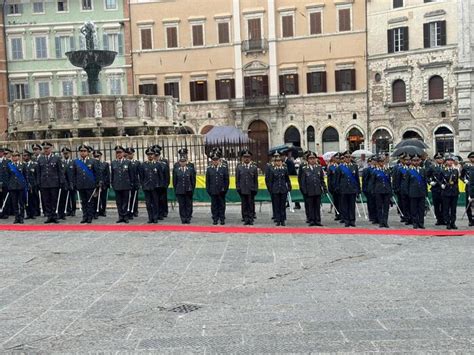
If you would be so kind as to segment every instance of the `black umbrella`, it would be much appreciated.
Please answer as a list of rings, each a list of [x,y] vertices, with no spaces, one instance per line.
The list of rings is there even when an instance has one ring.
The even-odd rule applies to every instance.
[[[294,158],[299,157],[303,155],[303,149],[300,147],[294,146],[291,144],[283,144],[285,145],[281,145],[273,147],[268,151],[268,155],[270,156],[277,152],[281,154],[287,154],[288,152],[292,152],[291,153]]]
[[[413,146],[418,147],[424,149],[429,148],[428,145],[421,140],[414,138],[410,138],[412,139],[405,139],[403,140],[394,147],[397,148],[398,148],[406,146]]]
[[[416,154],[421,156],[422,155],[425,153],[423,148],[422,148],[415,146],[410,146],[406,145],[408,146],[403,146],[396,149],[392,152],[392,156],[398,156],[403,153],[407,154],[412,155]]]

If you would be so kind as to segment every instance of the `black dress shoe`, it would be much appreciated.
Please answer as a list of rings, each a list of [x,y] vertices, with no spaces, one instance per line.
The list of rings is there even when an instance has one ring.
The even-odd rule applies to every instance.
[[[220,223],[221,225],[225,225],[225,221],[223,220],[221,220]]]
[[[414,229],[418,229],[418,225],[416,224],[414,224],[413,227]]]
[[[286,226],[286,225],[285,221],[283,221],[279,224],[281,224],[281,226]]]
[[[120,219],[115,222],[117,223],[122,223],[123,221],[124,220]]]
[[[346,227],[350,227],[350,223],[345,223],[344,227],[345,226]]]
[[[147,222],[147,224],[151,224],[154,223],[153,220],[149,219]]]
[[[18,224],[19,222],[16,218],[13,223],[14,224]]]
[[[452,225],[447,225],[447,227],[445,227],[449,230],[452,229],[451,226]]]
[[[250,225],[250,222],[248,221],[244,221],[244,225]]]
[[[313,223],[317,226],[324,226],[319,222],[318,222]]]
[[[125,218],[124,220],[123,218],[123,223],[129,224],[127,223],[129,223],[129,219]]]
[[[276,226],[280,226],[281,224],[281,222],[277,221],[276,224]]]
[[[470,222],[469,225],[470,226],[474,226],[474,222]]]
[[[253,220],[250,220],[249,223],[249,225],[253,225],[254,224]]]
[[[309,222],[309,226],[316,226],[316,223],[312,222]]]
[[[90,220],[89,218],[86,222],[87,224],[91,224],[92,222],[91,218]]]
[[[24,224],[24,220],[22,219],[21,219],[17,222],[20,224]]]
[[[451,229],[457,230],[459,228],[454,224],[452,224],[451,227]]]
[[[213,225],[217,225],[218,223],[217,219],[216,221],[215,219],[213,222]]]
[[[82,224],[87,223],[87,219],[82,219],[80,223]]]
[[[350,226],[355,227],[356,227],[355,222],[350,222]]]
[[[56,224],[60,223],[59,222],[57,218],[53,218],[51,222],[51,223]]]

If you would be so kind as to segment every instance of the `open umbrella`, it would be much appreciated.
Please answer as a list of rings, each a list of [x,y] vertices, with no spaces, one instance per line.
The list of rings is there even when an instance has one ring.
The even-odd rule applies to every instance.
[[[363,155],[367,156],[365,157],[370,157],[374,155],[374,153],[370,151],[362,149],[360,149],[355,151],[350,155],[355,158],[359,158]]]
[[[410,138],[412,139],[405,139],[398,143],[395,147],[396,149],[401,147],[408,146],[413,146],[418,147],[424,149],[429,148],[427,144],[420,140],[415,138]]]
[[[335,151],[331,151],[324,153],[322,156],[325,161],[328,161],[336,154],[338,153]]]
[[[424,149],[416,146],[403,146],[396,149],[392,152],[392,156],[398,156],[403,153],[411,155],[418,154],[416,155],[420,155],[424,154]]]
[[[303,149],[300,147],[294,146],[291,144],[283,144],[285,145],[281,145],[273,147],[268,151],[268,155],[270,156],[277,152],[281,154],[286,154],[291,151],[292,156],[296,158],[302,156],[303,154]]]

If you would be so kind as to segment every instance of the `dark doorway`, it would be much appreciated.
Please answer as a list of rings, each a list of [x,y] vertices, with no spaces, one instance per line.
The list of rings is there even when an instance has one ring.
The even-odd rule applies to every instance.
[[[284,136],[284,143],[291,143],[295,146],[301,147],[301,142],[299,130],[295,127],[291,126],[286,129]]]
[[[254,161],[256,161],[259,168],[263,171],[266,163],[269,160],[267,155],[269,147],[268,136],[268,128],[265,122],[261,120],[257,120],[252,122],[249,126],[248,131],[248,136],[252,141],[256,142],[257,151],[252,152]]]
[[[402,137],[404,139],[414,139],[412,138],[418,139],[422,141],[423,141],[423,139],[420,134],[414,131],[410,130],[409,130],[405,132]]]
[[[351,152],[361,149],[364,142],[364,137],[360,130],[356,128],[352,128],[349,132],[347,138],[349,150]]]

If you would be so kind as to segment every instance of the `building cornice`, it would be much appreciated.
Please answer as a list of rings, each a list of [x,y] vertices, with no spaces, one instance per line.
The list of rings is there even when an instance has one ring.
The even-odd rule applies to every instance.
[[[401,52],[397,53],[390,53],[378,54],[370,55],[369,53],[368,61],[372,61],[390,58],[397,58],[406,56],[410,56],[414,55],[423,54],[431,52],[439,52],[449,50],[457,49],[457,45],[448,45],[439,47],[431,48],[424,48],[406,51]]]

